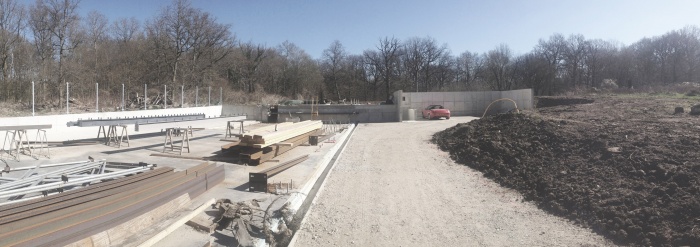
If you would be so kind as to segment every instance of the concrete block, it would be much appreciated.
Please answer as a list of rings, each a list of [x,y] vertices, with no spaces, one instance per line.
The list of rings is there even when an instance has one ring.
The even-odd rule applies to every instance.
[[[386,113],[382,113],[382,116],[383,122],[394,122],[398,121],[397,117],[395,113],[388,113],[384,112]]]
[[[450,109],[454,109],[455,107],[455,102],[446,101],[442,104],[445,108]]]
[[[472,101],[473,97],[473,94],[471,93],[463,92],[459,92],[456,96],[455,102],[456,101],[462,101],[467,102]]]
[[[423,101],[423,97],[422,97],[421,93],[413,93],[411,97],[411,103],[419,103]]]
[[[491,102],[497,99],[501,98],[501,92],[499,91],[490,91],[486,94],[485,94],[489,102],[490,100]]]
[[[402,99],[400,100],[403,100],[404,104],[406,103],[410,103],[412,101],[412,97],[411,93],[403,93],[402,95]]]
[[[422,103],[418,103],[414,102],[415,103],[411,103],[410,108],[413,109],[420,109],[424,108],[423,104]]]
[[[369,117],[368,122],[382,122],[382,113],[369,113]]]
[[[466,109],[466,105],[465,102],[454,102],[453,106],[451,107],[453,108],[447,108],[450,109],[454,109],[456,111],[464,111]]]
[[[446,95],[446,99],[444,100],[448,101],[452,101],[454,102],[456,98],[456,92],[447,92],[445,93]]]
[[[479,101],[483,101],[488,100],[489,97],[490,99],[490,93],[488,97],[487,94],[489,92],[483,91],[479,91],[481,92],[477,92],[477,100]]]

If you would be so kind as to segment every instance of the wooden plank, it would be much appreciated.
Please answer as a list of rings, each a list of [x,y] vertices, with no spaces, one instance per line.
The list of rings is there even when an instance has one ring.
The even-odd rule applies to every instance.
[[[274,149],[269,152],[264,152],[260,159],[256,159],[248,161],[248,165],[258,165],[268,161],[275,157],[280,155],[308,141],[308,136],[314,132],[311,131],[309,132],[290,139],[283,141],[286,143],[292,143],[292,146],[274,146]]]
[[[262,147],[271,145],[279,142],[283,142],[284,140],[292,138],[321,128],[322,126],[321,121],[312,121],[314,122],[304,124],[298,127],[293,129],[289,129],[284,131],[261,136],[260,137],[264,139],[264,143],[257,143]]]
[[[293,143],[289,143],[282,142],[278,143],[276,143],[272,145],[285,146],[293,146]]]
[[[234,142],[227,144],[221,146],[221,150],[227,150],[235,146],[237,146],[241,143],[238,141],[236,142]]]

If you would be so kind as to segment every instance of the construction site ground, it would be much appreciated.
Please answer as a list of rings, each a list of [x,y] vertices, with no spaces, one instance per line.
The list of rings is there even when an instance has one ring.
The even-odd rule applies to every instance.
[[[519,192],[501,186],[478,171],[457,163],[451,159],[449,153],[442,151],[431,141],[433,134],[460,123],[465,123],[476,119],[471,117],[454,117],[449,120],[441,120],[394,123],[359,124],[349,142],[333,168],[296,236],[295,246],[605,246],[613,244],[589,229],[578,226],[567,220],[547,213],[538,208],[536,204],[524,200]]]
[[[234,202],[256,199],[261,201],[261,207],[265,207],[279,196],[260,192],[248,192],[248,172],[256,172],[302,155],[310,155],[307,160],[271,178],[270,182],[293,183],[293,189],[299,189],[309,178],[318,165],[325,154],[335,144],[332,138],[315,146],[299,146],[258,166],[247,166],[242,164],[220,161],[210,161],[225,166],[225,180],[205,193],[194,199],[184,207],[175,212],[170,213],[167,220],[156,222],[152,228],[138,236],[132,236],[125,246],[135,246],[158,233],[183,216],[212,198],[219,199],[229,199]],[[50,147],[51,158],[43,157],[33,158],[26,155],[20,155],[20,161],[16,161],[4,154],[3,162],[11,167],[21,167],[65,162],[86,160],[90,157],[96,159],[105,159],[109,162],[135,163],[143,162],[176,168],[176,171],[184,170],[206,161],[198,160],[152,156],[150,154],[163,154],[163,146],[165,139],[165,132],[143,133],[131,133],[129,146],[124,142],[120,148],[113,144],[109,146],[102,144]],[[192,126],[194,128],[204,128],[193,132],[194,136],[190,138],[190,152],[184,151],[182,157],[210,157],[220,153],[222,145],[230,143],[222,140],[225,136],[226,130],[226,122],[232,120],[243,119],[243,117],[232,117],[164,124],[160,124],[163,128]],[[224,237],[220,234],[216,235],[205,234],[196,231],[187,225],[183,225],[154,246],[199,246],[212,239],[214,244],[225,246],[235,246],[235,242],[227,242],[232,238],[217,239],[216,236]],[[98,127],[83,127],[85,131],[94,132],[96,137]],[[258,123],[244,128],[252,129],[268,125]],[[172,151],[168,149],[165,154],[180,156],[178,151]],[[4,174],[4,176],[20,176],[22,172],[16,173]],[[180,137],[175,136],[174,139],[179,146]],[[100,140],[81,140],[91,142]],[[34,134],[30,134],[31,141]]]
[[[697,246],[700,241],[700,142],[700,117],[688,113],[700,100],[696,95],[656,94],[592,95],[581,97],[546,97],[539,100],[537,112],[514,113],[492,116],[447,129],[435,135],[432,140],[443,150],[447,151],[454,160],[481,172],[502,186],[516,190],[528,201],[535,203],[543,210],[570,220],[581,226],[588,227],[618,244],[637,246]]]

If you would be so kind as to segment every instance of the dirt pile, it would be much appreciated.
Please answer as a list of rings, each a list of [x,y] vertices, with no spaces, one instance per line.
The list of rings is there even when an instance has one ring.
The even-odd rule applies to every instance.
[[[593,99],[583,98],[560,97],[555,96],[541,96],[536,98],[536,107],[538,108],[545,107],[549,107],[562,105],[566,105],[585,104],[593,103],[594,101]]]
[[[681,116],[675,121],[651,120],[667,113],[661,112],[646,114],[650,119],[631,122],[627,113],[611,111],[604,107],[611,102],[602,102],[582,110],[569,105],[540,114],[532,113],[518,114],[512,113],[493,116],[452,127],[434,135],[433,140],[441,149],[448,151],[453,159],[483,172],[488,177],[507,187],[515,189],[522,193],[526,199],[535,202],[546,211],[569,219],[583,226],[588,227],[620,244],[643,245],[697,245],[700,241],[700,140],[697,125],[683,121],[687,117]],[[572,114],[583,111],[588,114]]]

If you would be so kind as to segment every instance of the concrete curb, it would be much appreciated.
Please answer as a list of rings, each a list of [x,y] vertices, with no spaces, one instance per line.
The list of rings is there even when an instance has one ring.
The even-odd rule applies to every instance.
[[[352,125],[352,129],[348,129],[347,142],[346,143],[344,138],[343,140],[337,148],[341,150],[337,150],[330,155],[331,153],[327,154],[327,156],[331,155],[331,159],[328,160],[326,166],[331,165],[326,175],[322,181],[315,196],[309,205],[309,208],[306,210],[305,215],[312,211],[313,207],[316,203],[318,199],[322,194],[324,188],[327,181],[326,179],[332,172],[336,162],[341,158],[344,150],[348,146],[344,144],[349,143],[349,142],[355,129],[356,129],[356,125]],[[301,221],[297,230],[290,241],[288,247],[294,247],[298,238],[297,232],[301,230],[304,226],[308,218],[304,217]],[[333,164],[329,164],[336,152],[339,153],[337,158],[333,162]],[[309,182],[307,185],[311,184],[310,189],[314,185]],[[339,147],[342,146],[342,149]]]

